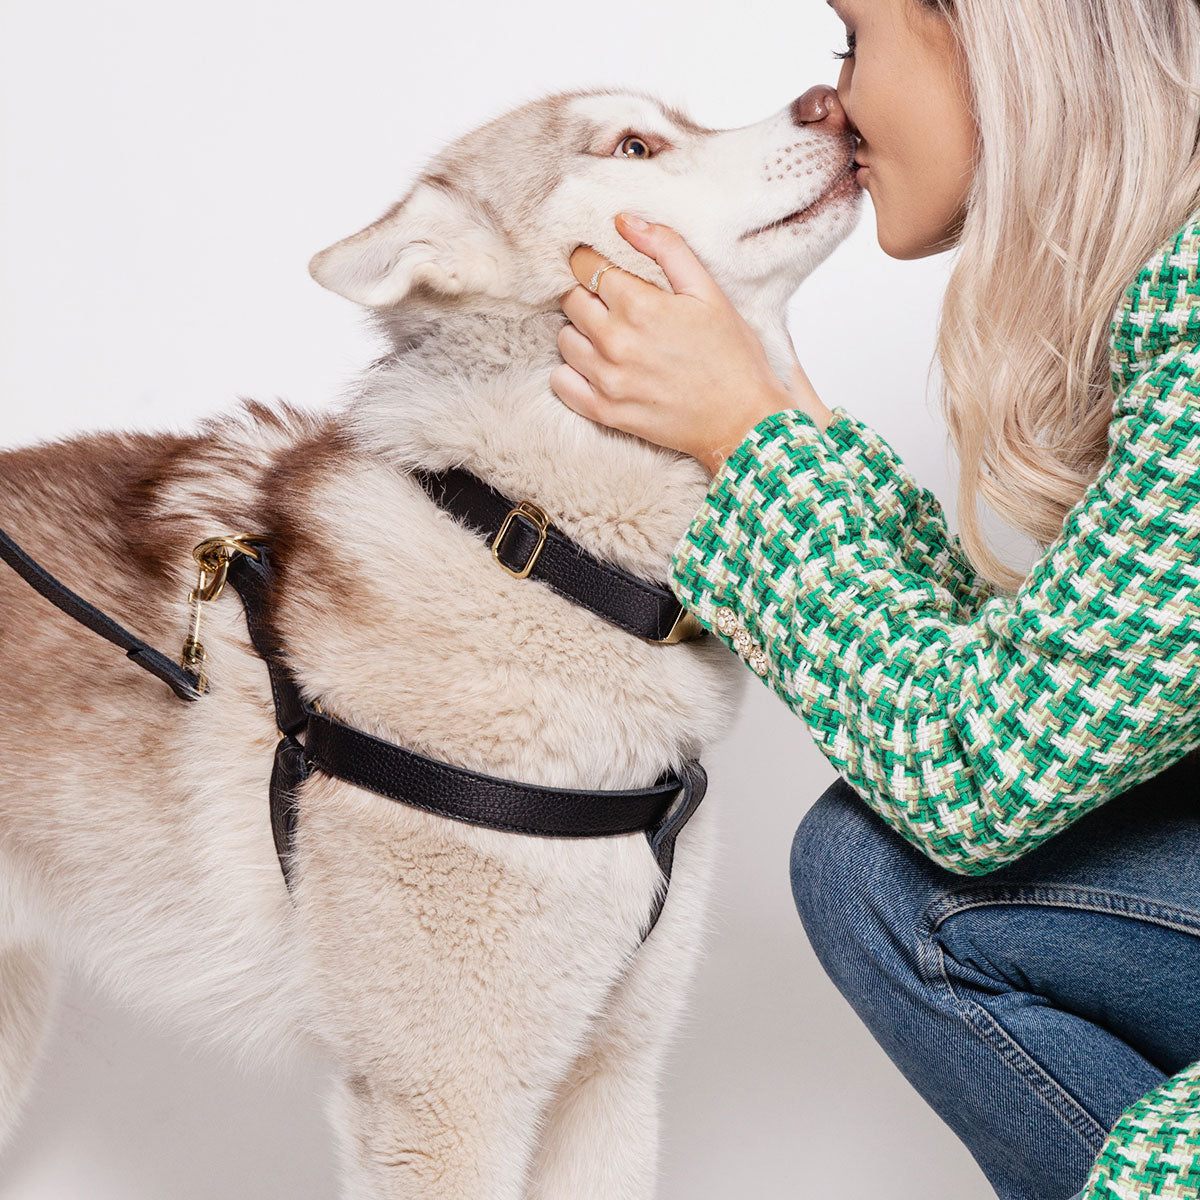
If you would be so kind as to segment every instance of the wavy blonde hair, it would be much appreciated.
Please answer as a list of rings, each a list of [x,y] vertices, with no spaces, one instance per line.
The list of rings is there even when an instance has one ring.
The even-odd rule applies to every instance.
[[[958,489],[960,539],[977,572],[1003,591],[1016,591],[1023,578],[994,555],[980,530],[979,498],[1009,524],[1048,548],[1105,460],[1113,402],[1108,350],[1110,324],[1123,292],[1144,262],[1195,210],[1200,199],[1200,0],[917,0],[918,4],[949,21],[967,64],[967,86],[979,132],[978,159],[937,331],[936,356],[942,370],[941,403],[961,465]]]

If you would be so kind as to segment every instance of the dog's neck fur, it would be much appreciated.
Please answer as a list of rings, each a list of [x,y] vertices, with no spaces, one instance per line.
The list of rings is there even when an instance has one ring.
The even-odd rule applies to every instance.
[[[379,317],[395,349],[366,370],[352,398],[348,420],[357,442],[401,469],[462,466],[515,500],[530,499],[545,508],[552,522],[591,551],[643,576],[665,579],[671,550],[698,510],[711,477],[692,457],[653,445],[580,416],[565,405],[549,386],[550,371],[562,361],[555,339],[566,319],[561,311],[529,311],[475,298],[457,305],[411,301]]]

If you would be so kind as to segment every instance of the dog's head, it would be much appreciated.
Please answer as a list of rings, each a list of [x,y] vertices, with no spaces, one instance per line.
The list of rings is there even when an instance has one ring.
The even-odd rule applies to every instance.
[[[618,265],[660,286],[669,286],[659,266],[620,238],[612,219],[621,210],[676,228],[733,303],[743,309],[762,302],[781,303],[854,227],[861,211],[861,190],[853,181],[854,136],[841,126],[803,122],[798,101],[755,125],[727,130],[706,129],[644,92],[600,90],[556,94],[528,103],[459,138],[433,159],[407,194],[374,223],[315,255],[309,270],[320,284],[374,310],[388,310],[421,292],[423,300],[436,302],[488,297],[538,310],[556,309],[560,295],[576,282],[567,261],[575,246],[587,243]]]

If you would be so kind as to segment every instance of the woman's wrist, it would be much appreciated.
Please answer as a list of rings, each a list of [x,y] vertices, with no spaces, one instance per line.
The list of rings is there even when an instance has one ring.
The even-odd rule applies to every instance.
[[[835,418],[834,412],[821,401],[801,365],[797,361],[793,366],[788,390],[793,402],[793,407],[801,408],[813,421],[822,433]]]
[[[790,391],[780,383],[745,404],[737,406],[736,414],[731,414],[731,422],[720,435],[720,441],[705,448],[695,456],[714,477],[728,457],[760,421],[777,412],[794,407]]]
[[[832,411],[826,407],[816,394],[802,369],[797,367],[789,387],[780,383],[771,388],[754,402],[739,411],[739,417],[733,427],[733,433],[726,436],[722,442],[695,455],[714,477],[727,458],[761,421],[774,414],[785,411],[799,410],[809,417],[822,433],[834,417]]]

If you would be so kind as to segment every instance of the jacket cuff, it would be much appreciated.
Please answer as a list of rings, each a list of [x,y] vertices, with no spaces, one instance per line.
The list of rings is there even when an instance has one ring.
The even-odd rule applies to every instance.
[[[789,560],[798,564],[798,546],[809,524],[820,520],[823,499],[843,486],[827,474],[831,456],[830,444],[812,419],[801,409],[787,409],[770,415],[757,423],[712,477],[703,505],[672,552],[670,583],[678,599],[709,630],[743,658],[760,677],[765,677],[783,653],[782,605],[771,586]],[[785,528],[791,545],[777,545]]]

